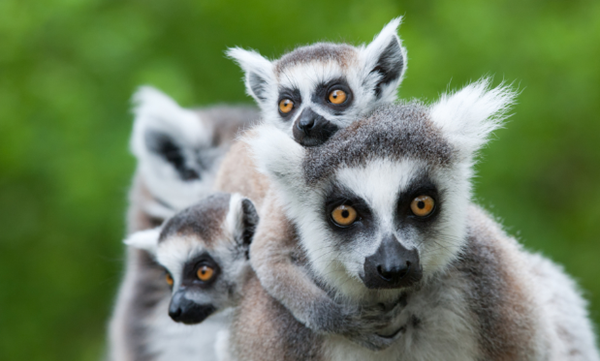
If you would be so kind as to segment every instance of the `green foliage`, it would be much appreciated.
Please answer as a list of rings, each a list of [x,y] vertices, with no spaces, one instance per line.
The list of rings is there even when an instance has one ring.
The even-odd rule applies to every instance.
[[[501,219],[511,233],[517,235],[529,249],[539,251],[563,264],[586,291],[595,321],[600,320],[600,261],[599,223],[600,215],[600,101],[600,2],[577,0],[402,1],[291,2],[278,1],[47,0],[43,1],[1,0],[0,9],[0,247],[0,360],[97,360],[103,355],[105,328],[123,266],[124,217],[127,189],[135,165],[127,149],[132,117],[129,111],[129,98],[139,84],[153,84],[187,106],[227,102],[251,102],[244,94],[240,70],[222,55],[227,47],[237,45],[256,49],[273,58],[298,45],[324,40],[358,43],[369,41],[393,16],[406,15],[400,32],[409,52],[409,68],[400,96],[433,99],[441,92],[488,74],[516,84],[522,91],[513,117],[483,154],[476,190],[477,200]]]

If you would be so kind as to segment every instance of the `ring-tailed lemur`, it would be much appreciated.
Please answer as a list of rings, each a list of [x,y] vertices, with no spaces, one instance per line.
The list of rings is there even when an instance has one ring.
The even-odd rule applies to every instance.
[[[135,95],[135,118],[131,142],[132,151],[137,160],[137,167],[129,197],[130,203],[128,214],[128,233],[156,227],[169,217],[212,193],[215,175],[222,158],[241,129],[247,127],[258,118],[258,113],[255,108],[246,106],[216,106],[195,110],[183,108],[164,94],[150,87],[142,87]],[[169,288],[164,282],[163,270],[146,251],[128,247],[126,269],[109,327],[108,357],[111,361],[154,360],[155,356],[149,350],[149,337],[164,330],[163,326],[172,323],[166,311],[162,312],[163,303],[170,298]]]
[[[254,98],[260,107],[263,121],[275,125],[304,146],[313,146],[320,145],[339,129],[347,126],[360,117],[369,113],[378,106],[395,101],[397,90],[406,69],[407,58],[406,52],[396,32],[402,18],[396,18],[386,25],[370,44],[357,47],[345,44],[319,43],[298,48],[274,61],[269,61],[256,52],[235,48],[229,49],[227,54],[239,63],[245,73],[245,83],[248,94]]]
[[[326,129],[331,134],[333,128],[343,127],[356,117],[369,111],[377,104],[393,101],[406,67],[406,53],[396,32],[401,19],[391,21],[368,46],[356,48],[348,45],[324,43],[299,48],[272,63],[255,53],[233,48],[229,54],[238,60],[247,73],[249,92],[254,95],[258,94],[255,80],[265,79],[272,86],[287,86],[292,92],[289,99],[283,99],[271,107],[266,103],[270,90],[256,98],[261,106],[262,118],[273,122],[272,114],[282,102],[288,105],[279,110],[289,118],[296,118],[298,107],[325,116],[335,127],[322,123],[320,116],[313,132],[306,128],[308,137],[302,142],[307,145],[319,144],[327,138],[319,134]],[[194,123],[194,113],[180,107],[169,98],[154,90],[146,88],[137,93],[136,121],[132,138],[132,149],[138,160],[138,167],[130,197],[128,228],[130,232],[157,226],[166,218],[208,194],[213,180],[212,175],[218,161],[210,164],[211,160],[220,158],[221,151],[214,151],[206,140],[211,139],[214,146],[228,147],[238,127],[249,123],[244,120],[256,118],[254,110],[246,108],[230,109],[223,106],[200,114],[201,127]],[[145,319],[169,293],[160,282],[161,271],[145,251],[129,250],[126,275],[120,289],[109,331],[109,356],[114,361],[146,358],[146,335],[149,331]],[[317,94],[299,86],[311,85],[305,79],[316,75],[318,81],[311,84],[321,87]],[[325,102],[312,99],[319,94],[327,98]],[[273,76],[287,78],[282,81],[271,82]],[[306,69],[307,73],[302,75],[301,69]],[[242,164],[243,169],[251,166]]]
[[[267,244],[269,258],[259,260],[270,265],[271,281],[288,298],[299,297],[298,302],[310,300],[311,296],[302,295],[298,286],[300,272],[287,272],[292,262],[314,283],[318,283],[341,303],[367,305],[397,301],[403,310],[391,320],[393,327],[381,332],[382,336],[395,339],[386,350],[374,351],[358,346],[339,335],[315,333],[298,321],[287,308],[266,292],[261,274],[246,284],[241,303],[236,310],[231,332],[233,351],[240,360],[554,360],[599,360],[591,324],[587,317],[586,306],[573,281],[556,265],[539,255],[528,253],[485,212],[471,203],[471,183],[475,154],[485,144],[490,132],[497,128],[514,96],[510,89],[501,87],[490,90],[485,80],[443,97],[431,107],[416,103],[381,107],[368,118],[340,131],[321,147],[303,148],[272,125],[261,126],[247,141],[261,170],[268,175],[281,206],[272,208],[273,214],[261,214],[260,226],[270,219],[289,232],[284,242]],[[250,252],[253,266],[258,262],[254,248],[261,236],[258,229]],[[306,258],[287,259],[293,247]]]
[[[171,217],[161,228],[135,232],[124,242],[128,245],[149,252],[165,270],[165,284],[170,285],[172,296],[161,301],[154,314],[146,319],[151,331],[148,337],[147,352],[153,355],[153,360],[228,360],[227,331],[230,315],[221,311],[236,305],[245,280],[251,273],[248,257],[248,250],[258,219],[256,211],[251,201],[236,194],[216,193]],[[174,321],[192,326],[177,324],[164,318],[167,313]]]

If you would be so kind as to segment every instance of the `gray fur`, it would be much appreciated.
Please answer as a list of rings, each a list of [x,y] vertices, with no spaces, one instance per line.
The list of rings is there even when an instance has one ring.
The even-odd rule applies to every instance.
[[[509,89],[501,87],[489,90],[486,81],[469,86],[429,107],[414,104],[390,106],[340,132],[318,149],[304,149],[277,136],[278,132],[267,126],[258,129],[254,139],[249,140],[259,166],[275,184],[273,197],[282,203],[261,218],[256,240],[251,251],[251,260],[261,285],[250,282],[233,324],[233,345],[240,360],[277,360],[307,347],[299,342],[312,342],[317,351],[310,359],[343,361],[360,360],[492,360],[580,360],[599,361],[599,357],[585,304],[572,280],[548,260],[523,250],[516,240],[506,235],[492,218],[472,203],[470,190],[474,155],[484,143],[513,99]],[[394,337],[387,347],[376,351],[353,342],[344,334],[322,333],[310,327],[311,339],[287,324],[300,314],[293,300],[305,300],[307,306],[316,292],[305,294],[308,285],[316,285],[332,295],[338,304],[368,307],[374,304],[394,302],[401,307],[389,319],[388,325],[375,333]],[[378,247],[384,237],[391,233],[405,247],[418,250],[423,268],[423,278],[407,288],[369,289],[362,282],[363,263]],[[333,226],[326,211],[329,199],[360,204],[358,221],[348,229]],[[417,197],[422,192],[433,195],[437,204],[431,217],[416,220],[402,197]],[[277,218],[281,228],[295,227],[298,236],[277,241]],[[306,256],[307,265],[284,258],[300,248]],[[280,307],[256,307],[269,302],[268,297],[273,297],[287,308],[290,313],[282,315]],[[424,174],[428,176],[424,187],[414,186]],[[258,325],[264,332],[246,332],[252,325]],[[264,345],[260,352],[253,351],[251,345]],[[325,317],[334,313],[324,310],[318,312]],[[277,265],[267,272],[264,265]],[[270,244],[265,244],[264,235],[269,236]],[[293,360],[303,360],[307,356],[296,356]]]
[[[140,165],[147,164],[151,167],[169,167],[152,159],[150,153],[136,152],[138,167],[130,193],[127,226],[129,235],[134,232],[159,226],[166,218],[191,205],[211,193],[215,175],[222,158],[229,148],[239,131],[249,126],[255,121],[258,112],[255,108],[246,106],[220,106],[198,109],[192,111],[207,133],[207,142],[199,145],[187,144],[187,154],[197,154],[198,159],[202,159],[201,149],[209,149],[209,155],[213,160],[208,168],[201,169],[199,180],[183,181],[177,178],[177,172],[168,173],[173,175],[164,185],[155,177],[154,173]],[[146,251],[128,248],[125,273],[119,292],[110,324],[108,337],[109,359],[113,361],[123,361],[138,360],[152,361],[157,359],[149,349],[149,336],[162,332],[168,337],[171,331],[167,330],[164,325],[174,324],[168,316],[167,309],[170,292],[164,280],[164,269],[156,263]],[[143,125],[147,117],[162,117],[167,125],[161,129],[168,131],[179,127],[178,120],[173,112],[172,108],[156,108],[166,95],[153,95],[152,91],[139,100],[138,111],[136,120],[137,124]],[[192,187],[183,197],[171,191],[179,189],[185,190]],[[185,338],[196,337],[189,332],[178,343],[186,344]],[[145,133],[147,128],[143,126],[135,129]],[[154,187],[148,187],[148,181],[153,182]],[[147,320],[156,319],[154,325]],[[132,138],[139,136],[134,132]],[[194,159],[186,159],[189,163]]]
[[[301,63],[320,62],[320,63],[335,62],[344,68],[348,67],[353,59],[358,55],[355,47],[346,44],[324,43],[317,43],[311,45],[300,47],[284,55],[278,60],[275,63],[275,69],[276,75],[280,76],[285,72],[286,68],[290,68]]]
[[[324,145],[307,149],[307,154],[303,165],[306,182],[310,185],[314,185],[320,181],[331,176],[337,170],[342,167],[355,167],[366,164],[375,157],[399,160],[405,157],[423,160],[435,166],[446,166],[452,162],[453,154],[453,147],[443,136],[440,130],[436,128],[429,118],[427,107],[417,101],[401,105],[392,105],[380,107],[364,120],[356,123],[337,133]]]

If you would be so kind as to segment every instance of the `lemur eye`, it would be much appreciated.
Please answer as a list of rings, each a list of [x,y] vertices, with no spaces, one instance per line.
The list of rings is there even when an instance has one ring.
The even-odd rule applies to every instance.
[[[410,207],[413,214],[419,217],[423,217],[427,216],[432,213],[433,209],[434,209],[435,203],[434,199],[429,196],[422,195],[415,198],[411,203]]]
[[[344,227],[351,225],[357,218],[357,214],[356,210],[352,207],[347,205],[340,205],[333,210],[331,214],[332,220],[338,225]]]
[[[282,99],[279,104],[279,108],[282,113],[288,113],[293,109],[294,105],[293,101],[289,99]]]
[[[346,92],[342,90],[333,90],[333,91],[329,93],[329,101],[334,104],[341,104],[346,100],[347,96]]]
[[[198,268],[197,273],[197,277],[202,281],[206,282],[212,279],[212,278],[214,274],[214,270],[213,268],[206,265],[203,265]]]
[[[172,277],[168,272],[166,275],[166,281],[169,286],[173,286],[174,282],[173,278]]]

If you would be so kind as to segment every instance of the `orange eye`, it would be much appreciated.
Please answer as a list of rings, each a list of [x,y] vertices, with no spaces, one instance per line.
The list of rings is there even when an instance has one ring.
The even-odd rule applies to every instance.
[[[334,222],[338,225],[343,227],[348,226],[355,222],[357,218],[357,212],[353,207],[345,205],[341,205],[332,210],[331,216]]]
[[[171,275],[167,273],[166,276],[166,281],[169,286],[173,286],[174,282],[174,281]]]
[[[430,214],[433,210],[435,205],[435,201],[430,196],[422,195],[417,197],[412,201],[410,206],[413,214],[420,217],[424,217]]]
[[[334,104],[341,104],[346,100],[347,96],[346,92],[342,90],[333,90],[329,95],[329,101]]]
[[[293,101],[289,99],[282,99],[279,104],[279,108],[282,113],[288,113],[293,109],[294,105]]]
[[[202,281],[206,282],[212,279],[212,278],[214,274],[214,269],[206,265],[201,265],[197,271],[197,277]]]

